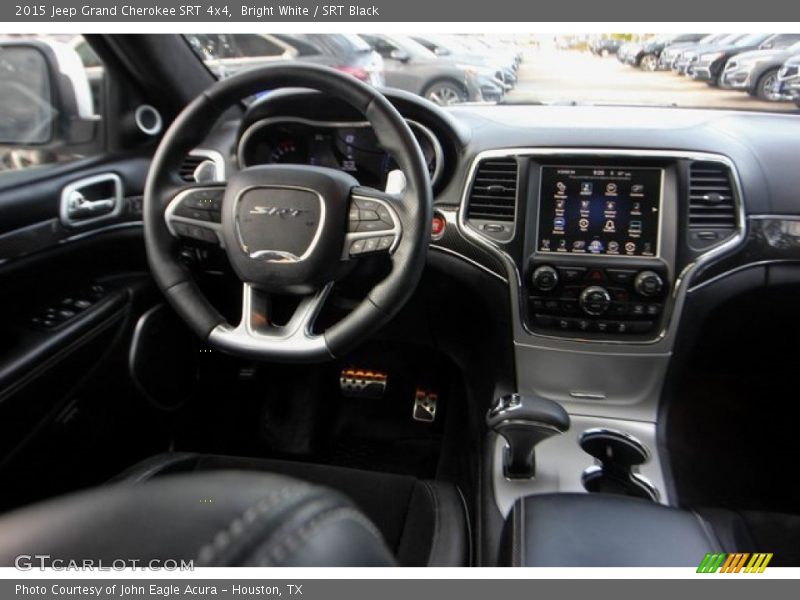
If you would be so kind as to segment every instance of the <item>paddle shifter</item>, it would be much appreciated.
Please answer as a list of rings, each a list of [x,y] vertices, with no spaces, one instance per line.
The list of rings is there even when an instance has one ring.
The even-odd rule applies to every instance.
[[[569,416],[562,406],[554,401],[536,396],[525,396],[515,393],[497,399],[487,415],[487,425],[506,440],[507,446],[504,458],[504,475],[511,479],[529,479],[535,476],[535,460],[534,449],[538,443],[550,437],[567,431],[570,425]]]

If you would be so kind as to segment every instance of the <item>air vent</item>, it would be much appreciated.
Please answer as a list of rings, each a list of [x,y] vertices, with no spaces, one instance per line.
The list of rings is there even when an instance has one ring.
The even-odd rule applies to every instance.
[[[483,159],[477,168],[468,200],[467,219],[478,220],[513,222],[515,217],[517,190],[517,162],[514,158]]]
[[[734,230],[737,225],[737,220],[731,172],[726,166],[713,162],[693,162],[690,168],[689,185],[689,228],[695,230]]]
[[[202,163],[209,160],[209,159],[203,156],[191,155],[187,155],[184,160],[179,169],[179,176],[184,182],[196,183],[195,172]]]

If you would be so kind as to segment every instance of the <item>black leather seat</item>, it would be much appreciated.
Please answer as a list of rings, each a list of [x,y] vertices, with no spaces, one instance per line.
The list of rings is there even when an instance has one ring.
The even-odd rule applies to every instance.
[[[0,520],[0,565],[13,566],[17,555],[49,555],[49,561],[102,561],[105,566],[122,559],[146,565],[153,561],[193,561],[196,566],[391,566],[396,562],[376,527],[343,496],[330,490],[278,475],[236,472],[209,472],[160,478],[138,486],[115,485],[76,494],[15,512]]]
[[[800,566],[800,516],[760,512],[713,509],[689,511],[668,507],[644,500],[605,494],[544,494],[520,499],[515,504],[506,522],[501,545],[500,565],[509,566],[549,566],[604,567],[621,566],[674,567],[678,566],[697,567],[706,553],[723,552],[773,553],[772,566]]]
[[[0,565],[9,566],[19,554],[46,554],[66,560],[127,558],[145,561],[154,559],[195,560],[196,565],[225,566],[252,565],[295,566],[463,566],[469,565],[469,540],[466,515],[460,493],[453,485],[404,476],[301,463],[182,453],[170,453],[150,458],[122,474],[111,485],[51,501],[6,515],[0,521]]]

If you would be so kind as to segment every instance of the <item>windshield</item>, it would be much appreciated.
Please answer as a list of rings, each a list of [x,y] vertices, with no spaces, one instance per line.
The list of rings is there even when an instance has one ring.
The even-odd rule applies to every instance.
[[[329,66],[378,88],[395,88],[418,95],[441,105],[470,104],[559,105],[615,105],[740,110],[770,112],[798,112],[800,85],[786,83],[775,76],[782,65],[774,65],[767,79],[726,68],[742,63],[732,60],[740,52],[751,51],[776,34],[768,32],[752,33],[714,33],[702,36],[689,33],[651,34],[631,33],[577,34],[461,34],[438,32],[401,35],[378,32],[359,34],[193,34],[185,36],[190,46],[216,77],[228,77],[241,70],[276,61],[302,61]],[[800,51],[800,42],[791,47],[792,53]]]
[[[389,41],[393,43],[413,56],[425,59],[437,59],[436,55],[425,47],[411,38],[403,36],[388,36]]]
[[[739,40],[735,45],[738,47],[750,46],[757,45],[766,40],[766,39],[771,36],[763,34],[751,34]]]
[[[356,51],[361,52],[367,52],[371,51],[371,46],[362,38],[357,35],[353,34],[342,34],[342,37],[349,41],[353,46]]]
[[[698,43],[700,45],[707,45],[713,43],[715,43],[728,37],[728,34],[711,34],[701,39]]]
[[[729,45],[734,44],[738,41],[746,37],[750,37],[745,34],[732,34],[717,41],[713,44],[725,45]]]
[[[474,50],[456,38],[445,35],[435,35],[427,37],[434,43],[441,48],[444,48],[454,53],[468,53]]]

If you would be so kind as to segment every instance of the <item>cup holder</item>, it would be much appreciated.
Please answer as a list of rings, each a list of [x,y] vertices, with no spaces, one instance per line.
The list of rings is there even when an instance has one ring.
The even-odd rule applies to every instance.
[[[579,442],[581,448],[601,464],[588,467],[582,474],[582,484],[589,493],[605,493],[637,497],[658,502],[658,491],[648,479],[634,472],[633,468],[646,462],[651,457],[648,449],[636,438],[628,434],[615,430],[598,428],[585,431],[581,436]]]

